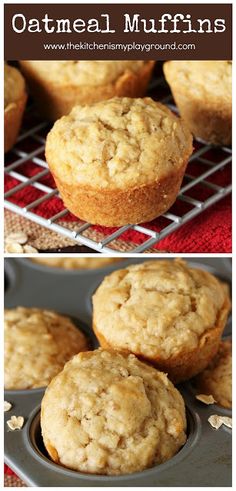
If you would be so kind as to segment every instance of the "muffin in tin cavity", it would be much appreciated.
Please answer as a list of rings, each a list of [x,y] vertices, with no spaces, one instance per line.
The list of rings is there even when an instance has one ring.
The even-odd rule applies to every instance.
[[[88,341],[84,335],[69,318],[52,311],[33,308],[17,307],[17,308],[5,310],[4,334],[4,369],[5,389],[12,390],[32,389],[47,386],[51,380],[63,367],[66,362],[74,355],[89,348]]]
[[[203,372],[198,375],[194,381],[194,384],[198,391],[200,393],[213,396],[217,404],[225,408],[232,409],[232,344],[231,340],[223,340],[220,344],[218,352],[211,362]]]
[[[74,357],[52,381],[48,387],[42,400],[41,413],[42,434],[45,446],[53,461],[74,470],[93,474],[118,475],[140,471],[166,461],[176,454],[186,441],[186,418],[184,402],[180,393],[174,387],[165,374],[140,361],[133,355],[125,355],[105,350],[99,349],[92,352],[81,353]]]
[[[193,135],[213,144],[224,145],[230,145],[232,137],[232,61],[169,61],[164,64],[164,73],[167,81],[170,86],[173,96],[183,118]]]
[[[57,121],[47,136],[46,147],[46,158],[65,206],[76,216],[89,223],[107,226],[120,226],[132,223],[136,224],[152,220],[170,208],[176,199],[192,149],[192,137],[186,125],[165,106],[149,98],[138,99],[126,98],[115,98],[88,106],[75,106],[70,114]]]
[[[25,83],[24,79],[19,70],[9,65],[5,64],[4,67],[4,151],[6,152],[10,150],[15,143],[19,132],[25,107],[27,98]]]
[[[130,61],[126,60],[116,61],[75,61],[71,60],[63,61],[21,61],[20,63],[22,70],[26,78],[31,92],[38,104],[40,112],[48,119],[55,120],[70,112],[73,107],[78,104],[89,104],[110,98],[116,96],[140,97],[144,95],[156,61]]]
[[[38,257],[30,258],[30,261],[33,261],[35,263],[50,267],[62,268],[67,270],[94,269],[105,267],[122,260],[122,258],[97,257],[76,257],[70,256],[72,257],[52,257],[48,258],[42,257]]]
[[[105,277],[93,296],[93,328],[102,347],[125,352],[131,352],[153,364],[158,368],[168,374],[171,380],[176,383],[189,379],[203,370],[217,353],[222,333],[225,326],[230,308],[230,302],[227,290],[223,284],[209,272],[199,269],[191,268],[187,263],[180,259],[173,260],[154,260],[135,265],[116,271]]]

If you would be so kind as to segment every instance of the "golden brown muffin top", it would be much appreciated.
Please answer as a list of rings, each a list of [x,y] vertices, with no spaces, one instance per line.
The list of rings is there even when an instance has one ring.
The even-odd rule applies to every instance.
[[[52,170],[60,179],[69,184],[78,184],[86,186],[113,189],[123,189],[155,182],[179,170],[192,152],[192,137],[185,124],[166,107],[150,98],[137,99],[117,97],[88,106],[75,106],[69,115],[63,117],[56,122],[48,135],[46,145],[46,156]]]
[[[52,311],[33,308],[16,307],[17,308],[5,310],[4,334],[5,368],[5,389],[27,389],[46,386],[50,381],[63,367],[65,363],[75,354],[81,351],[88,349],[88,344],[86,338],[72,322],[69,318],[62,316]]]
[[[224,286],[209,272],[191,267],[181,259],[173,260],[154,260],[131,266],[114,272],[105,277],[93,296],[93,302],[94,314],[93,321],[95,329],[103,336],[109,345],[119,350],[127,350],[151,358],[158,358],[167,359],[195,349],[198,345],[201,337],[206,331],[215,327],[227,298],[227,292]]]
[[[17,102],[21,98],[25,91],[25,82],[23,77],[18,69],[9,65],[5,64],[4,67],[4,108],[6,109],[9,104]]]
[[[65,257],[67,258],[59,257],[52,257],[48,258],[42,257],[32,258],[30,260],[36,263],[44,265],[50,267],[54,267],[66,269],[94,269],[101,268],[122,260],[122,258],[95,257],[80,257],[82,258],[74,257]]]
[[[219,350],[216,356],[212,361],[208,367],[201,373],[200,373],[196,379],[196,384],[199,390],[202,394],[212,395],[217,403],[222,406],[226,408],[232,408],[232,342],[228,340],[221,342]]]
[[[178,87],[182,90],[187,90],[196,97],[209,99],[210,98],[216,98],[223,97],[225,101],[231,102],[232,98],[232,62],[228,61],[169,61],[164,64],[164,72],[168,83],[174,87]]]
[[[164,374],[140,361],[133,355],[125,356],[117,353],[99,349],[92,352],[81,353],[66,364],[62,372],[55,377],[47,389],[42,402],[41,425],[45,445],[55,460],[65,466],[78,471],[101,474],[115,475],[135,472],[165,461],[173,456],[186,441],[186,423],[184,402],[181,395]]]
[[[94,87],[115,82],[117,79],[127,71],[137,73],[147,61],[129,61],[125,60],[119,61],[86,61],[76,61],[68,60],[66,61],[21,61],[22,66],[24,66],[37,76],[38,79],[54,83],[58,85],[84,85]]]

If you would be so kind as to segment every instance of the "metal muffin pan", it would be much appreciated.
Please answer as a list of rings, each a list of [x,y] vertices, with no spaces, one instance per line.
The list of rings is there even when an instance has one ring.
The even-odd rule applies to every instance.
[[[186,404],[188,424],[188,439],[183,448],[169,461],[141,472],[120,476],[107,476],[93,475],[72,471],[54,463],[50,460],[44,447],[40,430],[40,405],[45,388],[19,391],[5,391],[5,400],[11,402],[13,408],[4,414],[5,448],[5,461],[27,485],[39,487],[83,487],[93,486],[97,487],[118,486],[148,487],[155,486],[192,486],[231,486],[232,453],[231,448],[231,430],[224,426],[215,431],[207,421],[210,414],[231,415],[231,411],[215,405],[207,406],[195,399],[194,389],[190,381],[178,387],[182,394]],[[5,308],[18,306],[35,307],[52,309],[70,316],[75,319],[90,339],[94,349],[98,344],[90,326],[92,310],[91,296],[106,274],[127,264],[141,262],[146,259],[132,258],[95,270],[66,270],[33,264],[29,259],[5,259],[5,275],[6,279]],[[191,265],[207,269],[231,286],[231,261],[226,258],[188,258],[187,260]],[[6,422],[13,414],[23,416],[25,420],[23,430],[9,431]],[[224,335],[231,335],[231,318],[229,318]]]

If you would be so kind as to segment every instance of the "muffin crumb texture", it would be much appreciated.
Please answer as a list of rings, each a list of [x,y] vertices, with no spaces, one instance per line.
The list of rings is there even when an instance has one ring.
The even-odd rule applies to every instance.
[[[100,349],[92,352],[81,353],[66,364],[63,371],[53,379],[46,392],[42,402],[41,423],[44,443],[53,460],[71,469],[88,473],[114,475],[124,474],[142,470],[170,459],[186,441],[186,423],[184,402],[181,395],[164,374],[141,362],[133,355],[126,356]]]
[[[5,389],[27,389],[46,386],[50,381],[63,367],[66,362],[74,355],[80,351],[88,349],[87,339],[75,326],[70,319],[51,311],[32,308],[16,307],[18,308],[5,310],[4,334],[5,342]]]

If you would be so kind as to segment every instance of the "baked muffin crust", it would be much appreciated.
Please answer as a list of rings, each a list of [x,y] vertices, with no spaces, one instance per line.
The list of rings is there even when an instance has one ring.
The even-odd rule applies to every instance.
[[[24,79],[19,71],[15,67],[5,64],[4,65],[4,109],[6,109],[8,105],[12,103],[16,103],[22,96],[25,91],[25,84]]]
[[[4,152],[9,151],[15,143],[20,129],[27,98],[24,79],[19,71],[15,68],[9,65],[4,64]]]
[[[115,98],[88,106],[75,106],[70,114],[57,121],[47,137],[46,146],[46,158],[65,206],[76,216],[89,223],[107,226],[119,226],[150,221],[168,210],[174,202],[178,193],[192,148],[192,138],[184,123],[163,105],[155,102],[151,99]]]
[[[43,439],[46,447],[53,460],[67,467],[82,472],[112,475],[124,474],[142,470],[153,465],[162,463],[172,457],[186,441],[186,423],[184,403],[182,397],[164,374],[141,362],[134,355],[126,356],[99,349],[92,352],[81,353],[75,356],[53,380],[47,389],[42,402],[41,421]]]
[[[88,106],[76,106],[69,115],[62,118],[54,124],[53,128],[48,135],[46,145],[46,158],[53,172],[69,184],[76,183],[113,190],[126,188],[149,183],[163,178],[175,169],[180,169],[192,151],[192,138],[182,121],[173,114],[167,107],[148,98],[139,99],[125,98],[113,98],[113,99]]]
[[[70,319],[52,311],[33,308],[16,307],[17,308],[5,310],[4,334],[5,368],[5,389],[28,389],[46,386],[50,381],[63,367],[66,362],[75,354],[81,351],[88,349],[88,344],[84,335],[75,326]]]
[[[166,61],[164,70],[167,76],[174,77],[177,83],[187,88],[189,92],[200,99],[206,99],[210,97],[211,99],[219,101],[219,97],[223,97],[228,104],[232,104],[232,96],[231,92],[232,80],[232,61],[215,61]]]
[[[111,98],[117,96],[142,97],[145,93],[155,62],[151,60],[143,61],[106,61],[101,61],[21,61],[21,66],[28,83],[31,92],[38,103],[38,108],[42,115],[51,120],[55,120],[66,114],[68,114],[75,105],[80,104],[84,105]]]
[[[164,64],[164,74],[171,88],[174,98],[182,116],[195,136],[216,144],[224,144],[228,145],[231,143],[232,109],[232,61],[169,61]]]
[[[36,263],[44,265],[50,267],[54,267],[66,269],[70,270],[71,269],[95,269],[103,267],[108,266],[118,261],[123,260],[120,258],[109,258],[103,257],[99,258],[91,257],[80,257],[82,258],[74,257],[69,257],[65,258],[61,257],[55,257],[45,258],[46,257],[35,258],[35,257],[30,259],[32,261]]]
[[[215,333],[215,329],[220,323],[220,334],[225,324],[229,307],[229,302],[226,290],[214,276],[203,270],[190,268],[183,260],[165,261],[156,260],[129,266],[124,269],[116,271],[107,275],[93,296],[93,324],[95,332],[102,346],[124,351],[131,352],[157,364],[161,369],[166,370],[174,381],[184,378],[190,378],[192,371],[197,373],[208,364],[208,353],[206,359],[201,359],[198,353],[198,365],[194,364],[190,354],[197,356],[198,350],[207,345],[208,337]],[[219,333],[214,340],[212,357],[216,353],[219,343]]]
[[[205,394],[213,396],[217,404],[226,408],[232,408],[232,342],[228,340],[226,341],[221,341],[218,353],[207,368],[201,373],[196,377],[196,383],[198,390]]]
[[[30,68],[37,71],[37,74],[43,81],[54,82],[58,85],[72,84],[81,85],[89,85],[91,88],[114,82],[119,77],[127,70],[136,73],[148,62],[144,61],[129,61],[125,60],[117,61],[90,61],[77,60],[57,61],[30,61],[21,61],[22,66]]]

